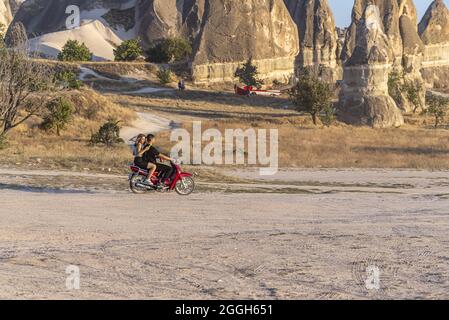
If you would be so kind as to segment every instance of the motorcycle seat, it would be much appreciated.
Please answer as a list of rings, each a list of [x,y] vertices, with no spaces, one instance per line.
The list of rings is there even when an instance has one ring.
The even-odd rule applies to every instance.
[[[142,175],[148,175],[148,171],[147,169],[143,169],[138,166],[134,164],[132,165],[131,166],[131,170],[134,172],[138,173]],[[159,172],[155,172],[154,175],[156,177],[158,177],[159,176]]]

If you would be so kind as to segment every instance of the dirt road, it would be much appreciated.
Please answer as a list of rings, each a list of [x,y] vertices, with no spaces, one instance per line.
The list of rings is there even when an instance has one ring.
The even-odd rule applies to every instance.
[[[444,191],[449,187],[449,172],[404,171],[318,171],[314,174],[309,170],[306,175],[281,173],[278,183],[288,183],[312,192],[259,193],[256,188],[254,192],[203,192],[184,198],[171,194],[138,196],[122,192],[91,193],[67,190],[41,190],[23,191],[3,183],[0,193],[0,298],[117,298],[121,299],[136,298],[259,298],[276,299],[317,298],[321,299],[368,298],[449,298],[449,193]],[[69,290],[66,286],[66,268],[72,265],[80,270],[80,290]]]

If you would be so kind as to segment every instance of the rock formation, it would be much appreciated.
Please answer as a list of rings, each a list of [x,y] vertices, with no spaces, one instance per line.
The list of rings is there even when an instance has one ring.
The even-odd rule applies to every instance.
[[[169,37],[182,37],[188,39],[192,42],[194,41],[199,32],[204,13],[206,0],[186,0],[182,1],[176,0],[140,0],[138,4],[136,17],[138,28],[137,32],[140,37],[147,45]]]
[[[402,125],[404,121],[401,112],[392,98],[388,95],[388,75],[392,69],[395,53],[391,46],[390,38],[384,33],[379,8],[375,5],[368,5],[358,23],[354,43],[354,50],[345,63],[342,89],[340,97],[339,116],[343,121],[353,124],[368,125],[379,128],[392,127],[397,127]]]
[[[192,64],[193,80],[198,83],[204,83],[228,81],[233,81],[236,68],[250,57],[257,66],[262,78],[283,80],[287,80],[293,72],[295,59],[299,51],[299,44],[297,28],[282,0],[208,0],[205,8],[200,30],[194,44],[194,56]]]
[[[10,5],[12,14],[13,17],[16,14],[19,9],[21,5],[25,0],[9,0]]]
[[[435,0],[428,9],[419,25],[419,33],[425,46],[423,68],[422,73],[427,83],[432,87],[449,89],[449,11],[443,0]]]
[[[417,10],[412,0],[398,0],[399,6],[399,22],[402,46],[402,59],[401,64],[404,75],[404,80],[406,84],[411,85],[418,91],[419,101],[416,106],[403,95],[400,100],[396,101],[401,109],[406,112],[421,111],[425,106],[425,84],[420,71],[421,71],[424,52],[424,46],[418,34],[417,25]]]
[[[67,8],[72,5],[77,6],[80,10],[81,20],[96,20],[101,18],[113,9],[118,10],[125,8],[128,2],[124,4],[123,1],[117,0],[29,0],[24,2],[16,14],[13,22],[20,22],[25,26],[29,38],[35,37],[49,33],[66,30],[66,21],[70,14],[66,13]]]
[[[342,54],[342,58],[343,62],[350,58],[356,45],[356,38],[358,25],[360,24],[363,19],[363,15],[366,7],[371,4],[376,5],[379,9],[381,21],[381,26],[388,39],[394,54],[394,62],[400,65],[402,56],[402,47],[399,23],[399,7],[398,0],[355,0],[352,15],[352,22],[348,30],[345,43]]]
[[[424,81],[420,72],[422,65],[424,53],[424,46],[419,36],[417,28],[417,10],[412,0],[356,0],[353,11],[353,21],[348,29],[341,57],[343,61],[347,61],[353,52],[356,42],[357,27],[361,23],[363,11],[367,5],[372,4],[376,5],[379,9],[380,14],[381,26],[388,39],[389,44],[393,51],[393,58],[392,62],[394,67],[398,73],[404,74],[404,78],[402,82],[414,87],[418,90],[419,99],[415,104],[408,100],[406,95],[403,91],[399,96],[395,97],[397,103],[401,110],[408,112],[419,110],[425,106],[425,86]]]
[[[300,52],[297,58],[296,63],[298,69],[306,68],[307,69],[314,69],[321,77],[330,81],[334,81],[341,78],[341,69],[337,62],[337,53],[338,43],[337,34],[334,17],[327,0],[284,0],[285,3],[292,17],[298,28],[300,43]]]
[[[9,25],[12,20],[12,11],[9,0],[0,0],[0,24],[6,27]]]
[[[250,57],[258,67],[262,78],[286,80],[293,74],[295,58],[299,50],[299,44],[297,28],[282,0],[132,0],[124,2],[119,0],[29,0],[21,6],[14,20],[23,23],[30,38],[37,37],[36,46],[44,45],[50,55],[54,55],[69,37],[88,37],[92,35],[82,33],[86,30],[92,34],[92,26],[86,27],[85,25],[94,23],[95,36],[106,37],[99,42],[110,42],[113,33],[122,39],[139,37],[147,47],[162,39],[169,37],[182,37],[191,41],[193,49],[191,65],[194,80],[199,83],[233,81],[236,68]],[[66,30],[66,22],[68,15],[65,9],[70,5],[77,5],[80,9],[81,17],[81,31]],[[106,54],[98,50],[93,54],[106,58],[113,52],[109,47]],[[98,25],[104,23],[104,28]]]

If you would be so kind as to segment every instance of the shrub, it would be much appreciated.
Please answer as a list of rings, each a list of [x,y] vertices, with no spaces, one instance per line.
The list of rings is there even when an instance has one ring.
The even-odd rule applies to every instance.
[[[58,56],[58,60],[63,61],[88,61],[92,60],[92,58],[93,54],[92,54],[84,43],[80,43],[76,40],[68,40],[61,51]]]
[[[134,61],[138,59],[143,53],[143,50],[138,39],[130,39],[132,40],[127,40],[125,41],[114,50],[115,61]]]
[[[180,38],[169,38],[163,40],[155,45],[147,51],[148,61],[155,63],[166,63],[182,61],[192,54],[192,49],[191,44],[187,40]]]
[[[41,127],[45,130],[49,131],[55,129],[58,136],[60,136],[60,132],[66,128],[66,127],[72,119],[74,108],[70,102],[62,98],[58,98],[49,102],[46,107],[47,111],[42,124]]]
[[[120,143],[125,142],[120,137],[120,129],[119,122],[113,119],[109,119],[106,123],[102,125],[97,133],[92,134],[91,139],[91,144],[104,144],[107,146],[113,146]]]
[[[330,104],[324,108],[323,111],[324,114],[320,115],[320,119],[323,124],[328,127],[332,125],[335,121],[335,111],[331,104]]]
[[[394,70],[389,74],[388,83],[388,90],[389,94],[395,101],[398,105],[402,105],[407,101],[411,103],[414,107],[413,112],[416,113],[420,109],[424,108],[422,97],[424,91],[423,84],[417,81],[410,80],[406,80],[403,72],[399,72],[398,70]]]
[[[56,72],[55,78],[56,82],[61,86],[66,89],[75,89],[79,90],[82,86],[82,82],[81,81],[77,79],[77,75],[74,72],[70,71],[62,71],[57,73]]]
[[[428,107],[426,111],[425,112],[433,116],[435,120],[434,125],[436,129],[443,120],[444,122],[444,119],[447,113],[447,109],[449,105],[449,99],[443,97],[432,95],[427,100]]]
[[[170,69],[166,68],[159,68],[159,69],[157,72],[157,76],[159,80],[160,84],[165,85],[172,82],[173,76],[172,72]]]
[[[398,103],[402,100],[402,89],[403,75],[399,71],[395,69],[389,74],[388,83],[388,91],[390,96]]]
[[[257,68],[252,62],[252,58],[250,58],[250,59],[237,69],[234,76],[240,79],[238,80],[248,86],[253,86],[259,88],[262,84],[263,86],[263,81],[258,78],[258,72]]]
[[[305,73],[300,76],[297,83],[289,92],[290,97],[297,111],[309,113],[312,117],[313,123],[317,126],[317,119],[319,114],[324,111],[329,112],[332,108],[332,100],[333,92],[330,84],[321,80],[305,71]]]
[[[407,99],[407,100],[413,104],[414,108],[413,112],[416,113],[418,109],[423,109],[424,106],[422,105],[421,94],[424,90],[423,89],[423,85],[417,81],[404,81],[404,83],[402,87],[403,92],[404,92]]]

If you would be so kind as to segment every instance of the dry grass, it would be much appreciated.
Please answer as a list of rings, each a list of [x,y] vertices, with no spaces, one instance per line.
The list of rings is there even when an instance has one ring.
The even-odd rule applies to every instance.
[[[119,95],[110,93],[102,95],[90,89],[83,89],[82,92],[65,92],[65,96],[77,106],[77,117],[60,139],[43,132],[37,128],[38,120],[36,119],[14,131],[10,137],[10,146],[5,150],[0,151],[0,164],[39,167],[100,170],[110,168],[116,172],[123,172],[125,165],[132,159],[128,147],[122,146],[112,149],[89,146],[88,141],[92,132],[97,130],[103,121],[110,117],[122,120],[122,125],[129,124],[135,117],[133,109],[146,110],[181,123],[187,129],[191,129],[191,121],[202,120],[203,129],[216,128],[222,131],[235,128],[278,129],[280,138],[279,145],[280,166],[284,167],[363,168],[407,168],[430,169],[449,169],[449,132],[446,128],[432,129],[432,119],[421,116],[408,116],[404,127],[397,129],[373,129],[366,127],[353,127],[338,123],[330,128],[314,127],[307,115],[299,114],[292,110],[286,97],[276,98],[256,98],[237,97],[227,91],[219,93],[205,90],[193,90],[148,96]],[[169,141],[169,132],[159,133],[158,143],[162,150],[170,150],[173,143]]]
[[[225,129],[242,128],[240,129],[254,128],[279,129],[279,158],[281,167],[301,167],[346,168],[350,167],[365,168],[407,168],[430,169],[449,169],[449,132],[446,128],[432,129],[432,118],[419,115],[406,115],[406,125],[398,129],[374,129],[367,127],[355,127],[339,123],[329,128],[313,126],[308,116],[300,114],[286,107],[290,103],[284,98],[262,98],[250,99],[226,93],[193,91],[184,93],[177,92],[172,95],[150,97],[114,96],[116,103],[130,104],[181,121],[186,129],[190,130],[192,120],[202,120],[203,130],[217,127],[223,134]],[[162,134],[158,142],[168,151],[171,145],[168,134]]]
[[[120,120],[122,125],[130,124],[136,117],[135,112],[114,103],[107,98],[90,89],[83,89],[79,91],[65,91],[60,94],[72,102],[75,107],[75,112],[73,120],[69,125],[66,130],[62,131],[61,137],[57,137],[54,133],[42,131],[39,126],[42,120],[38,117],[33,118],[10,133],[8,137],[8,147],[0,151],[0,164],[4,166],[12,166],[48,168],[88,169],[121,171],[130,159],[128,146],[120,146],[112,148],[107,148],[99,146],[90,146],[89,141],[92,133],[97,131],[101,125],[110,118]]]
[[[97,131],[101,124],[110,119],[120,120],[121,125],[129,125],[136,117],[135,112],[132,110],[115,103],[105,96],[101,95],[95,91],[90,89],[85,88],[80,91],[67,91],[63,93],[63,96],[70,101],[75,107],[75,117],[73,122],[68,129],[67,133],[73,136],[80,137],[90,136],[92,132]]]
[[[287,123],[281,125],[267,121],[260,121],[252,123],[241,121],[202,121],[202,131],[214,127],[224,134],[224,129],[246,129],[250,128],[261,129],[279,129],[279,163],[281,167],[330,168],[404,168],[427,169],[449,169],[449,131],[444,129],[430,129],[408,126],[398,129],[373,129],[365,127],[353,127],[341,124],[329,128],[321,127],[315,128],[311,124],[307,124],[308,120],[303,118],[303,125],[298,125]],[[158,140],[165,150],[169,150],[174,143],[170,143],[168,134],[161,134]],[[191,125],[184,124],[184,128],[191,132]]]

